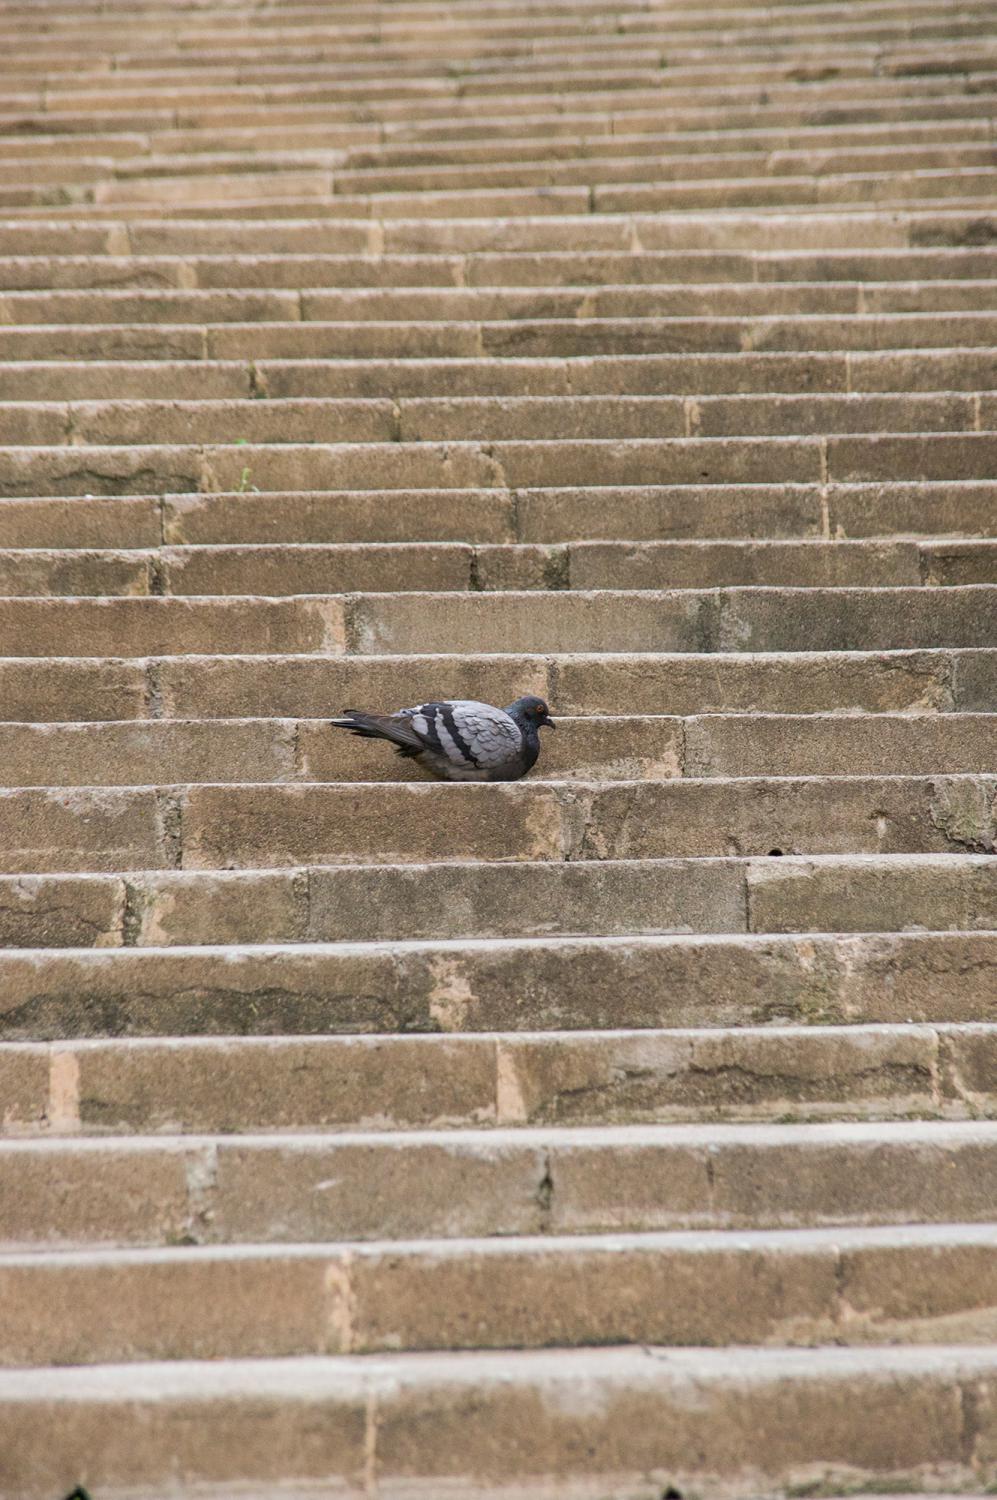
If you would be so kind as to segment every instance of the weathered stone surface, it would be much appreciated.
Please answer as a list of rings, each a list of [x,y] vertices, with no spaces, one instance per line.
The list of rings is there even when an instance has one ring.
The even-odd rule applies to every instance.
[[[478,1500],[980,1493],[997,1485],[993,1202],[997,1177],[997,611],[993,26],[978,2],[610,11],[600,0],[454,7],[109,6],[53,0],[0,12],[0,1184],[0,1500],[200,1498]],[[330,717],[457,696],[506,703],[527,692],[547,699],[558,725],[528,781],[500,787],[423,784],[388,748],[332,732]]]

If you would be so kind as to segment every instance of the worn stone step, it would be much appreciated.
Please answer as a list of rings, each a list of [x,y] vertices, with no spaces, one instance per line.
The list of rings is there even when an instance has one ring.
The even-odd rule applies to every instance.
[[[161,782],[328,781],[367,781],[426,780],[423,774],[389,753],[371,755],[365,743],[334,734],[327,721],[266,719],[131,722],[50,726],[0,724],[0,780],[7,786],[156,784]],[[616,779],[654,778],[681,774],[683,720],[662,716],[638,718],[568,718],[560,720],[557,747],[545,747],[544,772],[554,777]],[[923,749],[911,744],[906,753],[933,771],[965,771],[988,768],[991,759],[982,744],[987,726],[992,732],[997,720],[946,714],[944,726],[930,728]],[[905,736],[898,723],[891,757],[904,756],[898,746],[919,735]],[[889,750],[878,758],[893,767]],[[705,749],[696,761],[706,761]]]
[[[436,925],[425,943],[196,946],[78,950],[4,950],[0,956],[4,981],[3,1040],[66,1044],[67,1038],[296,1036],[495,1032],[658,1030],[664,1026],[712,1029],[714,1056],[733,1043],[730,1028],[921,1024],[992,1022],[997,936],[994,931],[840,935],[680,934],[599,939],[551,937],[547,920],[538,939],[447,942]],[[153,898],[137,910],[155,939],[184,921],[207,928],[213,912],[223,925],[236,897],[277,908],[282,893],[257,873],[254,881],[142,881]],[[11,1118],[37,1119],[44,1093],[46,1114],[71,1126],[79,1107],[75,1064],[56,1064],[54,1093],[47,1067],[35,1059],[13,1074]],[[404,901],[400,874],[313,871],[312,927],[319,926],[337,897],[352,912],[364,897],[384,895],[392,904],[379,926],[387,928]],[[951,1107],[987,1111],[993,1097],[993,1046],[982,1033],[958,1055],[968,1065],[965,1078],[948,1071],[928,1113]],[[619,924],[654,922],[646,906],[650,886],[662,889],[672,910],[690,895],[661,872],[626,885],[612,872],[604,878]],[[492,927],[511,910],[510,883],[486,872],[458,882],[451,869],[444,880],[426,880],[429,890],[472,901],[491,891],[503,904],[484,919]],[[594,1043],[587,1063],[567,1075],[568,1108],[575,1079],[607,1099],[630,1086]],[[571,904],[567,918],[590,903],[599,881],[523,881],[512,896],[564,894]],[[746,1075],[728,1080],[723,1093],[727,1105],[765,1090]],[[410,894],[417,875],[407,870],[409,894],[405,918],[408,927],[428,923]],[[702,906],[716,873],[707,870],[691,893]],[[852,1097],[864,1087],[858,1065],[849,1068]],[[916,1087],[914,1064],[897,1085]],[[730,905],[730,880],[719,899]],[[298,1074],[292,1097],[306,1085]],[[100,1100],[87,1107],[96,1120]]]
[[[922,588],[730,588],[711,594],[690,590],[665,593],[600,590],[591,592],[465,594],[448,598],[446,614],[433,614],[427,594],[364,595],[351,606],[348,639],[354,650],[371,655],[419,651],[487,650],[500,641],[506,650],[638,651],[642,648],[682,650],[797,650],[843,651],[948,645],[982,647],[997,644],[991,608],[992,588],[969,585],[942,590]],[[5,607],[11,622],[18,620],[22,601],[10,600]],[[125,606],[132,602],[114,600],[106,608]],[[81,621],[88,605],[78,602]]]
[[[438,165],[346,165],[332,169],[333,191],[356,195],[506,186],[591,185],[650,183],[684,187],[702,180],[725,183],[720,201],[730,201],[729,184],[747,178],[759,183],[767,178],[779,184],[791,178],[800,184],[813,177],[823,186],[827,178],[880,173],[885,175],[992,168],[997,159],[993,145],[965,140],[942,144],[842,145],[829,141],[812,150],[790,148],[772,152],[743,141],[716,144],[712,153],[686,152],[680,143],[661,147],[653,154],[631,155],[623,144],[561,160],[518,159]],[[58,166],[58,181],[100,181],[99,194],[118,202],[121,181],[127,180],[133,192],[142,181],[147,199],[157,197],[155,170],[140,162],[134,172],[113,162],[90,171],[79,162]],[[268,170],[265,157],[257,170]],[[820,193],[816,201],[826,201],[827,193]]]
[[[783,315],[770,317],[675,317],[526,319],[485,322],[408,322],[367,320],[353,323],[289,322],[203,324],[183,323],[160,324],[154,337],[148,323],[49,325],[22,325],[5,330],[4,359],[34,363],[57,360],[126,361],[146,360],[185,361],[310,360],[330,358],[397,359],[559,358],[693,354],[856,352],[962,347],[992,349],[997,341],[997,320],[987,312],[942,314],[930,311],[881,314]]]
[[[932,1349],[672,1350],[648,1345],[644,1348],[482,1353],[235,1361],[228,1366],[196,1361],[95,1366],[82,1370],[9,1371],[0,1376],[0,1401],[16,1458],[4,1500],[47,1500],[83,1471],[90,1485],[166,1500],[179,1464],[188,1481],[218,1492],[236,1482],[254,1500],[266,1494],[302,1497],[331,1474],[347,1479],[374,1466],[386,1498],[447,1487],[456,1500],[499,1493],[512,1479],[524,1496],[539,1496],[553,1485],[565,1500],[592,1494],[592,1480],[635,1495],[647,1484],[723,1487],[734,1493],[781,1489],[818,1468],[832,1482],[909,1489],[942,1472],[959,1491],[975,1490],[993,1471],[985,1455],[993,1439],[990,1392],[996,1378],[992,1351],[942,1345]],[[968,1394],[981,1397],[968,1455],[964,1411]],[[791,1390],[798,1421],[784,1423],[787,1390]]]
[[[286,128],[294,124],[368,127],[367,139],[457,139],[538,134],[554,121],[553,133],[578,137],[593,128],[628,134],[633,131],[712,130],[781,126],[840,128],[849,124],[970,119],[987,115],[986,103],[958,77],[944,74],[934,80],[923,72],[913,88],[909,79],[881,74],[877,80],[810,80],[801,86],[774,82],[765,93],[731,79],[722,99],[696,88],[595,90],[561,99],[516,95],[474,101],[476,112],[460,97],[444,101],[426,94],[397,101],[383,97],[365,104],[331,95],[316,99],[316,91],[271,90],[265,112],[247,90],[241,100],[225,103],[202,96],[198,101],[175,92],[175,109],[158,99],[123,107],[121,101],[92,99],[86,108],[41,98],[39,89],[22,92],[0,109],[3,129],[23,133],[26,119],[36,134],[145,132],[168,147],[190,149],[190,142],[206,134],[213,150],[220,130],[269,139],[276,130],[294,148],[301,139]],[[54,40],[46,37],[46,59]],[[438,53],[438,38],[430,47]]]
[[[690,212],[671,219],[651,214],[564,214],[531,218],[458,217],[447,220],[315,220],[259,222],[249,217],[229,219],[120,216],[117,221],[92,216],[72,221],[73,248],[77,254],[120,254],[123,248],[139,255],[291,253],[400,254],[547,251],[630,251],[636,242],[646,251],[715,249],[719,239],[727,252],[748,250],[777,252],[904,249],[929,247],[954,248],[977,243],[979,214],[969,207],[880,210],[860,208],[835,213]],[[0,255],[66,254],[66,221],[21,217],[0,219]]]
[[[829,712],[992,712],[997,690],[997,650],[975,648],[966,650],[810,652],[565,655],[435,655],[335,657],[316,652],[299,655],[178,655],[149,659],[85,657],[0,658],[2,722],[65,722],[165,718],[327,717],[332,706],[361,700],[389,708],[439,697],[469,697],[505,703],[528,691],[549,699],[556,714],[766,713]]]
[[[982,539],[997,532],[991,487],[987,481],[888,483],[834,485],[585,487],[581,488],[303,492],[224,492],[210,495],[33,497],[0,500],[0,545],[15,548],[158,548],[163,541],[177,545],[454,541],[483,544],[553,544],[604,538],[611,515],[613,533],[633,541],[811,537],[964,536]]]
[[[906,1343],[936,1344],[940,1336],[968,1345],[986,1343],[994,1318],[994,1229],[986,1224],[880,1229],[685,1232],[385,1243],[7,1254],[0,1261],[0,1280],[12,1315],[5,1321],[0,1357],[4,1364],[96,1365],[104,1362],[382,1353],[428,1349],[524,1349],[652,1342],[670,1346],[874,1344],[902,1337]],[[113,1324],[105,1317],[108,1300],[116,1305]]]
[[[0,293],[0,310],[6,323],[27,327],[34,324],[129,324],[160,321],[173,324],[222,325],[227,323],[342,322],[483,322],[578,318],[583,319],[659,318],[924,314],[944,312],[976,313],[993,295],[992,279],[866,282],[824,279],[814,281],[706,282],[694,285],[602,284],[595,286],[436,286],[422,282],[401,287],[266,289],[258,283],[246,289],[188,287],[123,289],[113,285],[77,290],[8,290]],[[103,273],[109,279],[117,268],[113,262]]]
[[[516,99],[531,109],[536,98],[559,94],[566,99],[644,91],[666,101],[702,96],[704,90],[799,83],[800,57],[733,53],[720,61],[696,51],[662,68],[662,53],[653,48],[634,57],[606,58],[599,52],[569,68],[555,66],[556,57],[545,57],[532,69],[508,63],[458,77],[437,65],[436,75],[420,77],[385,61],[363,74],[352,67],[343,77],[329,79],[325,66],[306,67],[297,79],[293,69],[268,69],[263,58],[239,86],[233,73],[177,81],[175,72],[151,73],[146,80],[120,71],[90,82],[55,78],[47,89],[41,79],[36,102],[11,80],[0,101],[40,103],[54,110],[94,109],[108,113],[171,103],[189,108],[260,104],[276,94],[283,102],[356,102],[378,110],[419,114],[420,101],[441,105],[459,100],[465,109],[477,99],[505,113]],[[836,98],[863,97],[889,79],[875,47],[856,52],[840,48],[821,52],[821,60],[834,71],[826,93]],[[994,67],[993,52],[976,39],[946,48],[949,74],[986,76]],[[899,94],[924,91],[899,65],[891,81]],[[938,65],[938,54],[929,47],[914,56]]]
[[[993,648],[997,643],[992,584],[940,588],[728,588],[724,590],[418,593],[280,597],[10,598],[0,600],[0,648],[5,656],[49,657],[71,639],[77,651],[90,656],[203,654],[223,648],[243,654],[280,652],[388,656],[413,652],[490,652],[499,644],[509,653],[548,652],[761,652],[886,650],[945,647]]]
[[[379,97],[382,78],[397,73],[404,79],[443,84],[455,71],[431,48],[425,31],[403,38],[353,31],[346,37],[331,30],[309,33],[309,45],[275,32],[262,43],[225,46],[222,36],[200,34],[201,47],[173,46],[156,53],[146,48],[121,54],[73,56],[63,44],[47,56],[18,48],[7,57],[4,75],[8,87],[25,87],[40,80],[51,90],[128,86],[145,80],[158,89],[172,78],[185,83],[181,68],[206,85],[259,85],[370,77],[373,97]],[[473,80],[509,75],[513,67],[523,77],[571,61],[578,67],[593,71],[608,64],[616,70],[632,71],[665,63],[686,73],[704,65],[709,36],[706,26],[691,34],[683,27],[678,36],[648,16],[640,27],[614,33],[610,19],[603,15],[590,30],[578,23],[551,34],[547,25],[526,25],[525,34],[506,33],[501,41],[480,30],[447,32],[447,56],[461,59],[458,74]],[[985,17],[978,13],[947,25],[939,18],[918,27],[916,37],[898,25],[808,28],[805,40],[784,24],[761,36],[744,15],[724,37],[728,45],[735,44],[738,66],[769,60],[779,78],[789,48],[805,56],[814,43],[823,41],[836,65],[833,76],[858,79],[869,74],[869,52],[885,44],[884,74],[902,74],[930,40],[944,39],[946,61],[954,73],[962,70],[968,39],[979,37],[985,49],[988,36]]]
[[[562,783],[533,781],[516,784],[367,783],[198,785],[168,788],[31,788],[0,791],[5,814],[0,869],[9,874],[177,868],[220,869],[457,860],[543,860],[686,857],[773,853],[991,853],[995,846],[995,779],[985,775],[923,776],[888,775]]]
[[[469,210],[476,218],[562,216],[575,214],[680,213],[708,208],[712,203],[729,210],[775,208],[798,214],[809,208],[849,212],[869,204],[927,209],[941,203],[984,212],[992,199],[997,176],[995,168],[970,166],[957,170],[938,168],[884,175],[878,172],[718,178],[663,183],[598,181],[593,184],[341,193],[333,192],[332,173],[320,172],[256,177],[240,172],[227,177],[163,177],[68,188],[62,186],[0,189],[0,208],[10,218],[112,221],[130,209],[147,214],[168,213],[175,219],[281,218],[321,220],[448,221]]]
[[[647,439],[788,436],[800,434],[979,432],[992,430],[997,422],[997,396],[994,392],[874,393],[864,391],[841,394],[684,396],[633,395],[457,397],[336,399],[320,396],[224,401],[0,402],[0,438],[19,445],[111,445],[141,443],[154,434],[159,444],[223,443],[260,444],[419,442],[495,440]]]
[[[394,139],[375,144],[354,145],[346,153],[349,169],[445,168],[460,165],[575,161],[584,159],[702,154],[714,158],[732,152],[803,153],[807,148],[839,150],[921,146],[937,147],[944,143],[988,143],[989,135],[985,121],[972,118],[904,124],[839,124],[790,130],[776,126],[730,129],[626,132],[624,120],[618,130],[611,131],[582,116],[577,122],[577,132],[569,139],[521,131],[499,139],[450,140],[444,143],[400,143]],[[46,143],[33,142],[34,154],[57,157],[56,136]],[[122,137],[97,137],[93,149],[103,149],[104,140],[114,143]],[[114,157],[139,154],[137,145],[131,150],[113,150]],[[260,136],[257,149],[265,151],[269,144],[265,135]]]
[[[929,393],[989,391],[995,382],[995,355],[989,348],[922,349],[808,353],[804,351],[695,354],[576,355],[567,357],[417,359],[203,360],[91,360],[84,363],[24,360],[0,364],[0,396],[4,400],[141,401],[236,402],[301,398],[396,400],[433,397],[445,388],[452,397],[523,397],[659,396],[665,390],[677,398],[768,395],[774,403],[779,392],[867,394]],[[94,418],[89,406],[82,414]]]
[[[0,1044],[0,1072],[7,1101],[2,1134],[17,1138],[41,1135],[284,1131],[476,1128],[495,1126],[642,1124],[690,1121],[885,1119],[913,1116],[973,1119],[997,1114],[997,1026],[829,1026],[784,1028],[520,1033],[514,1036],[258,1038]],[[172,997],[155,975],[155,952],[103,964],[132,970],[131,983],[140,987],[149,971],[165,1005]],[[192,995],[209,987],[222,953],[204,949],[199,981],[185,964]],[[104,995],[90,991],[91,1004],[115,1005],[113,984]],[[87,986],[86,965],[80,965],[81,988]],[[235,986],[225,998],[235,1004]]]
[[[363,590],[372,592],[645,589],[739,587],[852,587],[955,586],[997,583],[997,541],[826,540],[812,539],[787,541],[578,542],[560,546],[499,544],[419,543],[204,545],[137,550],[0,549],[0,597],[65,596],[232,596],[283,597]]]
[[[78,649],[97,655],[175,651],[184,647],[217,650],[221,647],[242,651],[254,645],[262,651],[337,652],[342,650],[342,602],[312,595],[287,599],[204,598],[187,600],[154,598],[16,599],[0,602],[0,638],[7,653],[46,657],[68,640],[67,625]]]
[[[453,144],[456,151],[473,142],[501,143],[514,137],[582,139],[673,132],[734,133],[735,142],[748,130],[790,130],[794,141],[810,129],[837,134],[850,129],[877,131],[887,127],[964,125],[989,118],[987,96],[964,93],[958,79],[934,88],[921,76],[922,96],[897,90],[895,81],[881,76],[877,93],[861,87],[832,103],[833,121],[817,101],[826,92],[816,81],[802,88],[773,87],[762,101],[757,91],[730,85],[722,105],[692,90],[666,97],[647,90],[577,96],[569,102],[508,98],[469,111],[456,99],[448,109],[431,100],[409,101],[402,108],[380,100],[376,111],[344,102],[299,103],[270,99],[265,114],[251,104],[135,108],[128,110],[38,109],[39,100],[25,99],[20,107],[0,107],[0,131],[23,151],[37,141],[50,148],[53,141],[64,139],[70,153],[95,137],[105,142],[132,136],[139,148],[171,151],[297,149],[309,142],[322,146],[368,142]]]
[[[284,103],[333,103],[361,105],[383,117],[410,117],[457,104],[456,114],[476,103],[504,116],[536,108],[536,101],[559,95],[567,105],[584,98],[590,106],[603,95],[618,101],[620,93],[667,104],[697,100],[722,87],[757,95],[760,86],[799,88],[800,57],[733,53],[721,60],[698,53],[662,67],[662,52],[653,49],[636,57],[576,59],[542,58],[532,70],[515,62],[459,76],[438,67],[436,76],[413,76],[385,62],[362,74],[352,67],[345,77],[328,79],[326,66],[312,66],[296,77],[293,69],[251,68],[241,87],[231,76],[177,79],[175,72],[152,73],[147,80],[121,71],[75,88],[72,80],[55,78],[51,87],[24,94],[13,79],[0,98],[6,104],[74,111],[93,109],[104,114],[171,103],[185,110],[259,105],[272,97]],[[833,67],[833,78],[809,92],[822,102],[866,98],[872,93],[924,96],[924,83],[905,69],[899,53],[889,73],[875,47],[858,52],[821,49],[821,64]],[[943,75],[935,87],[946,92],[972,75],[985,80],[994,69],[993,52],[975,40],[964,42],[942,61],[929,46],[913,55],[916,76],[929,61]]]
[[[997,1167],[997,1122],[905,1122],[874,1123],[518,1127],[513,1129],[230,1136],[5,1139],[0,1143],[5,1248],[245,1243],[342,1239],[442,1238],[547,1232],[580,1233],[698,1228],[785,1228],[904,1223],[986,1222],[992,1211],[992,1186]]]
[[[997,867],[989,855],[857,855],[772,858],[438,865],[311,867],[223,872],[137,872],[131,875],[29,875],[0,877],[0,946],[103,947],[177,945],[540,937],[579,933],[598,935],[729,932],[997,931]]]
[[[917,715],[786,715],[559,717],[556,737],[546,736],[538,773],[545,778],[577,781],[801,775],[952,774],[989,771],[993,768],[997,714],[930,713]],[[333,733],[327,719],[212,719],[34,724],[0,723],[0,776],[5,787],[78,786],[262,781],[295,782],[426,782],[426,772],[390,752],[390,747]]]
[[[988,478],[997,454],[997,431],[955,433],[880,433],[828,436],[625,439],[617,443],[595,439],[427,442],[239,444],[214,445],[46,446],[0,448],[0,480],[9,496],[173,493],[247,489],[278,490],[511,487],[655,485],[665,474],[672,483],[768,484],[780,482],[847,483],[981,480]]]
[[[428,287],[582,287],[725,283],[855,283],[859,285],[992,280],[997,274],[997,253],[985,246],[956,248],[807,252],[697,250],[648,252],[639,250],[494,253],[483,250],[467,253],[353,255],[321,253],[258,253],[228,256],[205,253],[145,255],[51,254],[0,257],[0,287],[7,291],[182,289],[268,289]],[[458,156],[460,148],[451,141],[444,146],[394,148],[418,155]],[[51,136],[51,149],[64,155],[72,147],[73,137]],[[465,149],[486,152],[495,147],[479,142]],[[27,151],[29,143],[19,142],[17,150]],[[931,133],[944,127],[932,121]],[[548,142],[549,150],[566,149]]]

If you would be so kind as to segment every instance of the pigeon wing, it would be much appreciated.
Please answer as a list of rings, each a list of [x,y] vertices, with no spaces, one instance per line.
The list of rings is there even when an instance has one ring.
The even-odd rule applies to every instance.
[[[502,709],[475,700],[456,700],[423,704],[403,711],[415,733],[427,748],[443,756],[455,766],[472,766],[483,771],[492,771],[508,764],[521,753],[522,736],[514,720]]]

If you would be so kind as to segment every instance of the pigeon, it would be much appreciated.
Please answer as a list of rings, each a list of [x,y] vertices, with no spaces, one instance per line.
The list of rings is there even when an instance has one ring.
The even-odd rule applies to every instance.
[[[384,739],[395,745],[399,754],[412,759],[437,778],[450,781],[514,781],[526,774],[534,766],[540,751],[539,727],[556,727],[542,698],[524,695],[504,709],[473,700],[429,702],[385,716],[346,709],[343,717],[328,721],[334,727],[346,729],[362,737]]]

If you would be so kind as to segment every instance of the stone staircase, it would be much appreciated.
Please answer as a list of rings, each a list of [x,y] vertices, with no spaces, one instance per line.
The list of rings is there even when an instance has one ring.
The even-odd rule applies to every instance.
[[[59,1500],[81,1483],[93,1499],[691,1500],[921,1491],[982,1494],[997,1484],[997,51],[995,6],[980,0],[659,1],[432,0],[0,0],[0,1497]],[[525,691],[547,696],[559,724],[526,782],[483,786],[427,784],[387,750],[329,730],[332,713],[458,695],[504,703]]]

